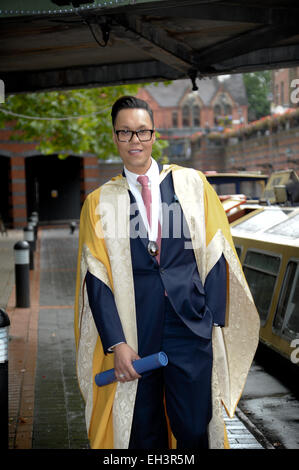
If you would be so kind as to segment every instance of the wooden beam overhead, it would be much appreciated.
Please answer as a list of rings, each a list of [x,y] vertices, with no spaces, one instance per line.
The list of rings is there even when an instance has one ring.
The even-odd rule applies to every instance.
[[[286,68],[298,66],[299,48],[298,44],[274,48],[266,48],[226,60],[220,63],[214,63],[213,68],[208,75],[214,75],[230,73],[243,73],[250,72],[253,70],[257,71],[281,68],[282,60]]]
[[[4,81],[6,85],[5,90],[7,94],[16,93],[28,93],[32,92],[56,90],[107,86],[108,85],[116,85],[128,83],[147,83],[149,75],[152,81],[166,81],[174,79],[184,78],[185,75],[156,60],[135,63],[115,64],[109,64],[98,66],[85,66],[74,68],[69,68],[54,70],[34,72],[23,72],[21,81],[19,74],[14,72],[2,73],[1,77]]]
[[[173,68],[188,74],[195,66],[192,49],[183,43],[172,38],[161,28],[157,27],[150,23],[135,16],[123,17],[113,16],[113,25],[117,22],[118,28],[113,27],[113,33],[132,46],[140,48],[148,55],[159,60]]]
[[[295,26],[298,25],[298,17],[299,9],[290,7],[286,5],[278,7],[266,7],[261,3],[258,5],[251,5],[244,1],[234,2],[217,1],[217,2],[206,3],[194,2],[182,5],[182,2],[176,2],[176,6],[160,7],[157,12],[157,8],[151,8],[146,5],[138,5],[135,12],[140,15],[155,16],[168,18],[187,18],[226,22],[231,22],[255,24],[274,24],[281,25],[286,24]]]
[[[224,42],[218,43],[202,52],[195,54],[195,60],[200,70],[201,70],[216,63],[220,63],[228,59],[232,59],[233,58],[260,49],[257,45],[261,44],[263,49],[268,46],[273,45],[283,39],[291,37],[294,35],[298,35],[298,26],[294,27],[288,27],[273,25],[275,26],[263,26],[237,36],[230,39]]]

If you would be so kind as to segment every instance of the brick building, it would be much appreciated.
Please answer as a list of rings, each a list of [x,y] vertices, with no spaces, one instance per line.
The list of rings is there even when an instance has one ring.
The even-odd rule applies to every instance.
[[[263,132],[259,131],[249,136],[244,134],[230,139],[212,139],[212,135],[222,127],[225,119],[229,117],[232,126],[241,121],[247,124],[247,100],[241,75],[235,75],[226,80],[220,80],[215,78],[198,81],[199,90],[193,93],[190,80],[179,80],[166,87],[162,85],[150,85],[139,90],[138,96],[149,101],[154,111],[156,126],[161,135],[170,141],[169,160],[187,166],[203,170],[231,171],[242,170],[259,170],[270,173],[272,170],[290,168],[299,169],[299,120],[294,118],[284,124]],[[104,162],[91,155],[81,156],[74,155],[64,160],[60,160],[54,155],[49,156],[41,155],[36,149],[36,143],[25,143],[8,140],[13,128],[8,124],[6,129],[0,129],[0,212],[7,225],[14,227],[24,227],[31,212],[37,210],[42,223],[60,223],[79,218],[81,206],[88,193],[121,171],[122,167],[121,162]],[[277,81],[283,76],[277,74]]]
[[[281,106],[285,108],[298,106],[299,98],[299,92],[296,91],[296,87],[299,91],[299,67],[293,67],[295,68],[279,69],[272,71],[272,103],[271,105],[272,111],[279,106]]]
[[[177,80],[166,86],[162,84],[153,84],[140,89],[137,96],[149,102],[154,112],[155,125],[162,138],[167,139],[169,143],[168,156],[171,161],[185,160],[186,156],[191,158],[190,136],[203,134],[207,129],[211,131],[221,129],[225,126],[232,126],[240,121],[247,124],[248,116],[248,103],[242,75],[237,74],[222,79],[217,77],[203,79],[198,81],[198,91],[192,91],[192,85],[190,80]]]
[[[99,171],[98,158],[94,156],[71,156],[64,160],[60,160],[56,155],[41,155],[36,149],[36,143],[15,142],[10,140],[11,129],[8,124],[7,129],[0,129],[0,214],[6,225],[13,227],[25,227],[30,214],[34,211],[38,211],[40,219],[43,223],[57,223],[79,218],[81,205],[87,194],[99,185]]]
[[[257,133],[251,136],[228,139],[224,141],[220,141],[210,140],[208,136],[204,136],[192,143],[192,159],[189,166],[205,171],[213,170],[221,172],[250,171],[260,171],[263,173],[269,174],[273,171],[292,169],[299,173],[299,122],[291,128],[285,127],[271,133]]]
[[[108,163],[100,161],[94,156],[72,156],[60,161],[56,155],[46,156],[39,153],[34,142],[29,144],[9,140],[13,126],[9,123],[5,129],[0,130],[0,213],[6,224],[15,227],[22,227],[26,225],[27,219],[33,211],[38,211],[41,223],[57,223],[79,218],[81,205],[87,194],[121,170],[121,163]],[[207,126],[212,129],[219,126],[218,118],[228,116],[235,120],[241,117],[247,122],[247,101],[242,78],[238,75],[222,82],[216,78],[200,80],[198,92],[192,92],[191,80],[179,80],[166,87],[162,84],[147,86],[139,91],[139,96],[149,101],[154,111],[156,126],[161,134],[171,142],[169,156],[171,161],[177,159],[184,161],[186,157],[191,158],[190,136],[196,132],[202,132]]]

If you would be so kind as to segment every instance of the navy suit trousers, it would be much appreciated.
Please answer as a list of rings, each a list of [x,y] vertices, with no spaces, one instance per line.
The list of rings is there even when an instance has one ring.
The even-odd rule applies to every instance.
[[[183,322],[173,309],[167,297],[165,297],[165,305],[163,327],[155,331],[148,331],[148,335],[153,335],[155,339],[152,353],[162,350],[168,355],[169,362],[166,367],[144,374],[138,384],[129,449],[168,449],[167,427],[163,401],[165,396],[167,413],[173,433],[177,440],[177,449],[193,449],[208,448],[207,427],[212,415],[211,396],[212,348],[211,340],[198,337]]]

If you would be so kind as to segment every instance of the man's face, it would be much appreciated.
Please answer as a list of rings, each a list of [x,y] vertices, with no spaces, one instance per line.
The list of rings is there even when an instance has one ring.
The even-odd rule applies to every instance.
[[[113,132],[113,140],[118,149],[119,154],[122,159],[124,164],[129,171],[138,174],[144,174],[149,168],[151,164],[151,160],[152,146],[155,141],[155,133],[153,133],[151,140],[143,142],[139,140],[135,133],[129,142],[121,142],[119,141],[115,132]],[[137,108],[138,109],[123,109],[118,112],[115,123],[115,131],[122,130],[132,131],[147,130],[153,129],[153,125],[150,116],[146,110]]]

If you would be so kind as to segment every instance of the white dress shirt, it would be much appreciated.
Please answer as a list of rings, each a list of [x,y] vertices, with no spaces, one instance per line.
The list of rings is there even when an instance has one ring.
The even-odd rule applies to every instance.
[[[148,232],[150,241],[156,241],[158,232],[158,219],[162,227],[162,207],[160,190],[159,183],[159,168],[157,163],[152,157],[152,162],[150,168],[145,174],[149,179],[149,186],[151,190],[152,198],[151,215],[152,225],[151,229],[148,225],[148,223],[145,205],[144,205],[141,193],[142,186],[137,180],[139,175],[135,173],[130,172],[125,166],[124,171],[131,191],[135,199],[144,224]]]

